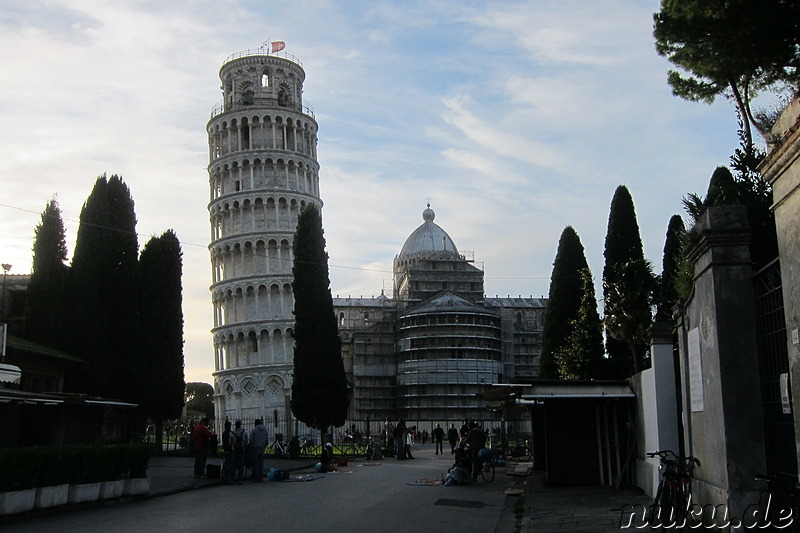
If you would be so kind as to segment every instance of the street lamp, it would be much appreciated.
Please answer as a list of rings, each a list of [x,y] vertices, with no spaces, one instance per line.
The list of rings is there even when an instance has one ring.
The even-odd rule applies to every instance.
[[[2,306],[0,306],[0,324],[4,321],[5,316],[6,302],[6,280],[8,272],[12,267],[12,264],[2,264],[3,274],[2,300]]]
[[[7,326],[4,322],[6,302],[6,280],[8,272],[12,266],[11,264],[2,264],[3,274],[2,299],[2,303],[0,306],[0,363],[4,363],[5,358],[7,331]]]

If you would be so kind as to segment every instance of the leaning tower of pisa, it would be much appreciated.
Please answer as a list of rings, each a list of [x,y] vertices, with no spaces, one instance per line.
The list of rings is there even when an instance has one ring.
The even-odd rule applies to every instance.
[[[217,420],[264,417],[269,427],[280,421],[279,431],[286,432],[291,414],[289,406],[293,352],[292,242],[300,210],[308,204],[322,205],[319,193],[319,168],[316,156],[317,124],[312,111],[303,105],[302,92],[305,73],[298,59],[288,54],[263,50],[250,50],[229,56],[219,71],[223,99],[214,109],[208,123],[211,243],[212,280],[215,405]]]

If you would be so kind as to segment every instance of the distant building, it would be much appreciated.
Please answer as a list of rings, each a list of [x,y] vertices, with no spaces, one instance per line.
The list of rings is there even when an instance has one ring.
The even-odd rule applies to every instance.
[[[333,303],[338,320],[347,375],[352,389],[351,419],[455,420],[488,418],[485,403],[476,396],[492,384],[537,378],[541,336],[546,298],[484,298],[484,272],[459,252],[450,236],[434,222],[435,212],[428,206],[423,212],[423,223],[408,238],[394,262],[394,300],[382,294],[376,298],[334,298]]]

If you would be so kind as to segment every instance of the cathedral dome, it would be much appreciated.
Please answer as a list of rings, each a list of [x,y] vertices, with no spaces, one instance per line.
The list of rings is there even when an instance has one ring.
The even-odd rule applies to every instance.
[[[458,251],[453,241],[450,237],[443,229],[433,222],[435,217],[435,213],[428,204],[422,215],[424,223],[417,228],[407,239],[404,244],[400,253],[401,257],[406,257],[414,255],[425,254],[429,252],[447,252],[458,255]]]

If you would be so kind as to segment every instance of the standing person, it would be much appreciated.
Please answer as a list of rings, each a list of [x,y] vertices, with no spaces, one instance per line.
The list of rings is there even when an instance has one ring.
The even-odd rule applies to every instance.
[[[241,426],[241,420],[235,420],[234,429],[231,433],[230,439],[230,443],[232,450],[232,459],[233,475],[230,477],[229,484],[233,484],[234,480],[237,484],[242,484],[244,469],[245,455],[248,439],[248,434]]]
[[[470,423],[469,419],[465,419],[459,431],[460,438],[465,438],[469,431],[472,427],[472,423]]]
[[[414,428],[410,428],[412,429],[406,431],[405,438],[405,443],[404,450],[405,458],[410,459],[414,459],[413,455],[412,455],[411,451],[413,444],[413,440]]]
[[[205,470],[211,439],[217,436],[208,428],[209,422],[208,417],[203,417],[199,424],[195,425],[192,431],[192,448],[195,454],[194,469],[194,475],[197,479],[205,477]]]
[[[224,430],[222,434],[223,457],[222,470],[222,480],[227,483],[230,479],[231,464],[232,458],[231,454],[232,450],[230,443],[230,436],[232,423],[227,419],[224,424]]]
[[[481,469],[481,463],[479,459],[480,450],[485,447],[486,441],[486,434],[481,427],[480,423],[472,422],[466,437],[466,442],[468,446],[472,462],[472,477],[473,481],[477,481],[477,476]]]
[[[447,433],[448,440],[451,447],[451,454],[455,454],[455,448],[458,442],[459,438],[459,432],[455,427],[454,423],[451,423]]]
[[[405,445],[405,439],[406,429],[404,421],[401,419],[395,427],[394,430],[394,437],[396,452],[396,456],[397,460],[401,460],[405,459],[405,455],[404,451]]]
[[[324,472],[331,472],[336,470],[336,466],[335,459],[333,452],[333,447],[331,443],[327,442],[323,447],[320,457],[320,461],[319,465],[318,470]]]
[[[442,446],[443,448],[444,431],[438,422],[432,433],[432,439],[435,446],[436,455],[443,453]]]
[[[422,444],[425,445],[427,441],[429,435],[426,428],[422,432]]]
[[[252,457],[252,482],[262,482],[264,476],[263,472],[264,458],[264,454],[268,439],[268,433],[261,419],[255,419],[254,428],[250,431],[249,440]]]

